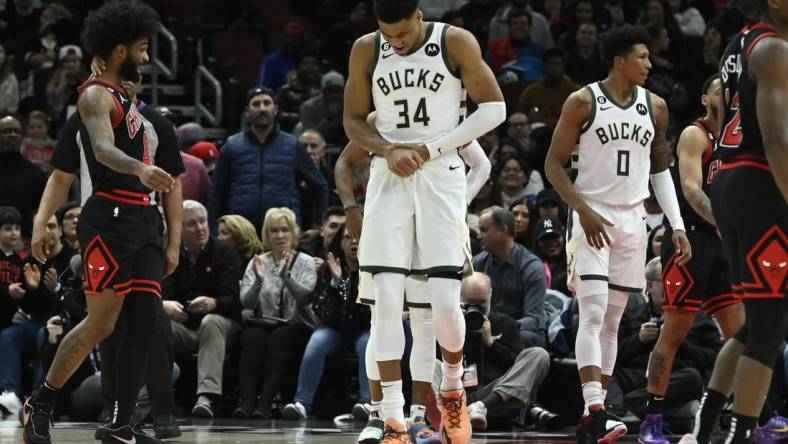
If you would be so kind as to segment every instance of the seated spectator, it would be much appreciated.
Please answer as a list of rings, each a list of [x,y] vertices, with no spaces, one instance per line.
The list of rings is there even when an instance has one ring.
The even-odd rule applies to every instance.
[[[567,76],[565,72],[563,56],[557,48],[545,52],[542,56],[544,67],[544,74],[537,82],[527,87],[520,97],[519,106],[520,112],[527,113],[536,121],[544,123],[549,127],[554,127],[558,120],[565,100],[572,93],[581,87]]]
[[[652,258],[661,256],[661,244],[664,236],[665,230],[665,225],[659,225],[652,229],[649,233],[647,245],[647,262],[649,262]]]
[[[359,404],[370,403],[370,390],[366,373],[365,353],[370,333],[370,311],[367,305],[357,304],[359,276],[358,265],[358,241],[353,238],[342,223],[330,242],[326,260],[318,271],[318,278],[314,297],[313,310],[320,324],[309,339],[299,371],[298,386],[294,402],[285,406],[282,413],[285,419],[305,419],[312,410],[314,397],[323,374],[326,358],[348,348],[354,350],[358,359]]]
[[[630,297],[619,328],[618,355],[616,364],[607,393],[607,402],[619,406],[624,406],[642,419],[646,414],[646,372],[649,358],[658,338],[662,315],[662,287],[660,258],[656,257],[647,263],[646,272],[647,288],[646,293],[647,301],[637,294]],[[663,401],[664,409],[669,420],[671,410],[694,400],[700,401],[708,377],[711,373],[718,353],[723,344],[721,334],[715,323],[706,314],[699,314],[695,319],[694,326],[678,350],[672,369],[669,385]]]
[[[573,41],[565,48],[566,66],[566,73],[572,80],[581,85],[585,85],[602,80],[606,77],[608,69],[600,55],[597,43],[598,39],[598,29],[596,23],[583,23],[578,26]]]
[[[217,159],[219,158],[219,150],[215,143],[207,141],[200,141],[191,146],[188,151],[189,154],[202,160],[208,173],[212,173],[215,167]]]
[[[546,217],[538,220],[535,233],[533,252],[544,262],[547,281],[547,288],[559,291],[565,295],[571,294],[567,287],[567,259],[564,242],[564,229],[563,225],[557,217]]]
[[[505,208],[509,208],[512,202],[518,199],[525,198],[533,199],[544,187],[542,178],[538,171],[532,169],[527,165],[518,157],[512,157],[502,163],[498,171],[497,178],[500,189],[500,201]]]
[[[527,347],[523,342],[517,321],[506,314],[491,312],[492,283],[489,276],[478,272],[463,280],[461,297],[465,307],[466,324],[467,328],[463,350],[466,368],[472,365],[476,366],[474,381],[476,385],[468,388],[468,413],[474,430],[487,430],[487,411],[494,412],[505,404],[520,407],[528,406],[535,398],[538,385],[544,381],[550,368],[550,360],[548,352],[542,347]],[[440,372],[441,366],[435,365],[436,373]]]
[[[226,215],[219,218],[218,223],[218,233],[217,238],[234,248],[239,258],[239,265],[248,264],[251,259],[263,249],[258,235],[253,224],[242,216],[236,215]],[[243,276],[244,267],[239,267],[239,281]]]
[[[317,168],[329,182],[333,182],[333,172],[326,156],[326,142],[321,133],[314,129],[307,129],[300,134],[299,138],[299,142],[305,146],[312,160]]]
[[[704,38],[702,52],[703,50],[702,58],[703,57],[702,71],[699,75],[702,79],[704,75],[707,77],[718,72],[719,68],[719,62],[727,45],[727,40],[721,30],[719,22],[715,21],[711,21],[706,28]]]
[[[69,271],[69,264],[72,257],[76,252],[69,246],[62,242],[62,230],[57,218],[52,216],[46,226],[45,252],[47,253],[47,261],[42,265],[31,257],[25,262],[23,273],[23,295],[18,301],[19,310],[14,316],[11,325],[0,332],[0,370],[0,388],[4,392],[0,397],[4,402],[4,406],[14,415],[19,411],[24,394],[22,373],[24,368],[22,358],[23,354],[37,350],[37,331],[44,326],[49,316],[49,312],[56,299],[56,292],[61,284],[60,276]],[[16,399],[8,393],[15,394]]]
[[[61,207],[56,214],[62,228],[63,236],[62,241],[76,251],[80,249],[76,231],[78,221],[82,208],[78,201],[70,201]]]
[[[315,261],[309,256],[296,250],[299,231],[293,210],[285,208],[270,208],[266,214],[261,235],[263,248],[271,251],[254,257],[247,266],[241,285],[241,300],[244,310],[244,325],[242,336],[239,383],[240,387],[240,398],[238,407],[233,412],[233,417],[267,419],[271,417],[271,404],[287,374],[293,373],[316,324],[311,308],[312,295],[316,282]]]
[[[213,406],[222,393],[223,367],[227,346],[232,347],[241,331],[238,292],[239,258],[229,245],[211,236],[208,230],[207,210],[199,202],[187,200],[183,204],[182,246],[179,264],[174,273],[171,289],[164,297],[164,309],[170,319],[174,338],[173,347],[175,356],[197,352],[198,356],[197,400],[191,412],[193,417],[211,418],[214,414]]]
[[[193,145],[206,139],[205,129],[198,122],[186,122],[176,128],[176,134],[180,149],[187,152]]]
[[[284,130],[290,132],[300,120],[300,107],[307,100],[320,94],[320,58],[316,52],[306,51],[299,56],[295,69],[290,72],[287,77],[287,83],[277,90],[277,102],[279,106],[279,122]]]
[[[10,326],[13,317],[17,310],[19,301],[26,293],[22,283],[23,260],[18,253],[22,246],[21,239],[21,214],[13,207],[2,206],[0,210],[0,250],[2,254],[0,258],[0,331]]]
[[[530,0],[514,0],[502,6],[496,11],[495,15],[490,22],[488,39],[495,39],[509,35],[509,21],[511,10],[523,9],[530,13],[532,18],[533,23],[531,27],[530,36],[533,41],[541,45],[547,50],[555,46],[552,33],[546,17],[540,13],[533,10],[530,4]]]
[[[532,15],[524,9],[512,9],[509,15],[509,35],[488,41],[485,59],[496,75],[506,65],[510,65],[514,68],[524,71],[523,79],[530,82],[536,81],[542,74],[543,65],[541,57],[545,50],[543,46],[531,39]]]
[[[55,141],[49,137],[50,119],[45,112],[35,110],[28,115],[24,138],[21,150],[23,157],[38,166],[44,171],[49,172],[53,169],[49,163],[54,152]]]
[[[0,191],[0,206],[11,206],[17,209],[22,216],[21,225],[23,237],[29,238],[32,231],[32,216],[40,202],[47,179],[45,173],[39,168],[22,157],[20,151],[23,127],[19,119],[13,116],[0,117]]]
[[[517,148],[519,157],[529,165],[537,166],[536,171],[542,171],[544,167],[537,167],[544,164],[545,152],[540,152],[536,143],[531,139],[532,129],[530,120],[526,114],[519,112],[515,112],[507,119],[507,134],[511,143]]]
[[[316,269],[322,267],[329,246],[341,225],[345,223],[346,215],[344,208],[338,206],[334,206],[328,208],[323,215],[323,222],[319,230],[309,230],[302,239],[300,243],[300,250],[315,258]]]
[[[332,71],[323,75],[320,82],[321,94],[306,101],[301,105],[300,122],[302,130],[313,129],[319,131],[327,143],[336,146],[342,146],[347,142],[342,121],[343,115],[343,99],[345,80],[344,76],[336,71]]]
[[[546,217],[553,217],[562,220],[566,220],[566,215],[562,207],[562,199],[556,190],[552,188],[546,188],[538,193],[536,198],[535,205],[537,212],[535,219],[540,219]]]
[[[521,198],[512,202],[510,209],[514,216],[515,229],[514,233],[515,242],[527,248],[531,245],[532,234],[536,225],[531,223],[532,218],[536,221],[536,214],[534,205],[526,198]]]
[[[257,77],[257,86],[266,88],[275,91],[287,82],[287,75],[293,70],[296,57],[302,50],[304,46],[306,29],[303,24],[297,21],[291,21],[284,25],[282,31],[283,43],[281,48],[267,55],[261,64]]]
[[[13,72],[13,66],[10,58],[11,54],[8,53],[5,45],[0,44],[0,114],[12,114],[17,112],[19,105],[20,98],[19,89],[19,84],[16,76]]]
[[[82,51],[77,45],[66,45],[59,50],[58,59],[51,76],[45,86],[46,103],[49,107],[49,115],[53,117],[53,125],[57,131],[64,124],[67,118],[67,107],[76,105],[78,94],[77,88],[88,77],[82,68]]]
[[[706,25],[705,20],[698,9],[691,5],[689,0],[668,0],[670,11],[673,15],[682,33],[686,37],[700,37],[704,35]]]
[[[499,207],[492,207],[482,212],[479,223],[479,238],[483,251],[473,258],[473,268],[490,276],[492,288],[491,309],[493,313],[505,314],[517,321],[520,334],[525,346],[546,346],[546,331],[544,311],[546,284],[545,269],[540,259],[523,246],[514,242],[514,217],[511,212]]]

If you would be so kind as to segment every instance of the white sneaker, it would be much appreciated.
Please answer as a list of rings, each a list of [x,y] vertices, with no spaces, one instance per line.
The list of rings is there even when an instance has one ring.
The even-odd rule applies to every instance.
[[[289,420],[303,420],[307,419],[307,415],[305,407],[299,402],[294,402],[296,403],[287,404],[282,411],[282,415],[284,419]]]
[[[0,409],[8,413],[12,417],[16,417],[21,409],[23,404],[21,402],[14,392],[8,391],[4,391],[0,396]]]
[[[478,401],[469,405],[468,406],[468,414],[473,430],[478,430],[483,431],[487,429],[487,418],[486,420],[487,409],[485,405],[482,401]]]
[[[370,417],[365,428],[363,429],[358,438],[357,442],[360,444],[378,444],[383,437],[384,421],[376,417]]]
[[[698,442],[696,438],[691,434],[686,434],[682,436],[683,437],[679,440],[678,444],[697,444]]]

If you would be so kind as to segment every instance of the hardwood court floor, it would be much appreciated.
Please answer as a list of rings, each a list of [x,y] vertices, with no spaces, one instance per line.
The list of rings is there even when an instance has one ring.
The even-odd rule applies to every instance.
[[[265,443],[300,444],[354,444],[363,424],[347,424],[337,425],[329,421],[309,421],[300,423],[289,421],[248,421],[230,420],[198,421],[184,420],[179,422],[184,433],[181,437],[167,442],[189,444],[230,444]],[[491,432],[474,434],[472,443],[477,444],[562,444],[575,442],[571,434],[541,434],[529,432]],[[88,444],[97,443],[93,438],[95,423],[80,423],[58,422],[52,430],[53,444]],[[16,421],[7,420],[0,423],[0,444],[19,444],[21,440],[21,429]]]

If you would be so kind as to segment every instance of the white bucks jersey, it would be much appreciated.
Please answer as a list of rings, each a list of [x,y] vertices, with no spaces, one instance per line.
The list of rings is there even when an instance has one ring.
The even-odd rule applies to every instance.
[[[574,184],[576,190],[586,198],[611,205],[635,205],[649,196],[648,184],[650,171],[650,155],[655,133],[655,123],[649,91],[636,85],[631,99],[628,104],[618,105],[600,82],[596,82],[585,87],[592,93],[593,104],[590,117],[582,127],[576,154],[578,174]]]
[[[376,127],[381,136],[389,142],[410,143],[426,143],[437,139],[455,128],[461,119],[460,103],[466,100],[459,75],[451,66],[445,43],[445,35],[450,26],[442,23],[426,23],[427,29],[425,40],[407,55],[398,55],[381,36],[380,30],[376,34],[376,45],[375,63],[371,70],[372,97],[377,114]]]

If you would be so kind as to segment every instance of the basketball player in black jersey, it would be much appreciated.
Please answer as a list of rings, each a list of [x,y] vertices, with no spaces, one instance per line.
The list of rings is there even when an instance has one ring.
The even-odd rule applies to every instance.
[[[661,328],[658,340],[650,356],[648,368],[648,410],[637,441],[642,444],[667,444],[662,427],[662,405],[668,386],[674,359],[678,349],[693,326],[696,314],[702,306],[707,315],[715,315],[727,340],[738,332],[744,321],[744,313],[740,299],[733,294],[729,282],[729,270],[723,254],[721,241],[718,235],[709,197],[710,189],[719,165],[717,144],[719,129],[718,110],[723,106],[721,98],[721,81],[716,73],[704,83],[701,101],[706,110],[706,115],[698,119],[682,131],[677,147],[678,165],[672,169],[682,217],[685,223],[687,235],[693,248],[693,259],[684,265],[678,265],[675,260],[676,250],[671,238],[672,228],[668,225],[662,244],[664,323]]]
[[[748,0],[742,10],[756,12],[762,21],[741,31],[732,39],[721,60],[724,105],[720,143],[720,166],[712,190],[712,208],[731,269],[733,291],[744,300],[746,323],[733,339],[726,343],[717,358],[713,379],[723,383],[707,390],[702,405],[697,441],[706,444],[724,403],[729,395],[734,394],[733,417],[727,443],[775,443],[788,439],[788,425],[783,418],[776,417],[764,426],[755,430],[772,377],[772,367],[788,330],[788,236],[788,127],[785,123],[788,103],[788,0]]]
[[[82,85],[77,105],[80,121],[80,141],[94,191],[84,204],[77,232],[85,266],[84,284],[88,308],[88,316],[64,338],[44,383],[36,395],[24,407],[24,441],[29,444],[50,443],[51,406],[60,388],[95,345],[111,333],[122,310],[126,323],[126,337],[120,345],[117,361],[104,364],[115,366],[118,380],[113,421],[101,442],[107,443],[155,443],[160,442],[131,428],[136,398],[142,383],[151,338],[150,315],[154,312],[162,275],[173,270],[177,264],[178,246],[168,246],[166,255],[162,248],[163,224],[158,210],[150,204],[150,191],[169,192],[176,182],[169,173],[153,165],[149,145],[140,114],[120,84],[124,80],[137,81],[137,67],[148,62],[148,41],[160,23],[155,10],[137,0],[126,1],[112,0],[90,14],[84,23],[83,40],[86,50],[107,61],[107,71]],[[56,207],[53,203],[61,192],[50,178],[36,221],[52,214]],[[40,260],[45,256],[41,241],[35,234],[32,243],[33,255]]]

